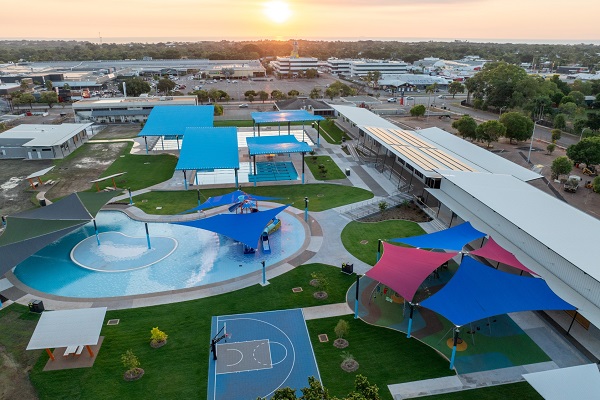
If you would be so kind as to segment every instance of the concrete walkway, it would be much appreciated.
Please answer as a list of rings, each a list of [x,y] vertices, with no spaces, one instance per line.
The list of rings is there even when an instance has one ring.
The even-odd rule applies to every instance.
[[[303,308],[304,320],[310,320],[340,316],[353,314],[353,310],[350,309],[346,302],[343,303],[331,304],[311,307]]]

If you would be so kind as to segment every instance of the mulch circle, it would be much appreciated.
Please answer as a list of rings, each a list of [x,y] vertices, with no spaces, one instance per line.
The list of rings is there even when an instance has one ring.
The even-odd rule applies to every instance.
[[[313,297],[319,300],[323,300],[327,298],[328,296],[327,292],[319,291],[313,294]]]
[[[346,361],[342,362],[341,367],[344,371],[348,372],[352,372],[356,371],[359,367],[359,365],[357,361],[355,360],[344,360]]]
[[[158,341],[152,340],[150,343],[151,347],[156,349],[161,347],[165,345],[167,342],[167,340]]]
[[[345,348],[349,346],[349,342],[345,339],[341,338],[337,338],[333,343],[333,345],[337,348],[341,349]]]
[[[319,285],[318,279],[312,279],[309,283],[311,286],[316,287]]]
[[[124,374],[124,380],[127,381],[134,381],[139,379],[144,375],[145,371],[141,368],[134,368],[134,369],[126,371]]]

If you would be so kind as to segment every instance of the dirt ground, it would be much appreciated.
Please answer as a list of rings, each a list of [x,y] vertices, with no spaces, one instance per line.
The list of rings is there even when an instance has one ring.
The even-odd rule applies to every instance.
[[[102,130],[95,134],[92,140],[120,139],[131,138],[136,137],[141,130],[141,126],[138,124],[123,124],[119,125],[115,125],[105,126]]]
[[[378,222],[395,219],[412,221],[417,222],[426,222],[431,219],[418,207],[414,204],[409,202],[405,204],[401,204],[397,206],[386,209],[383,213],[379,212],[361,219],[359,220],[362,222]]]

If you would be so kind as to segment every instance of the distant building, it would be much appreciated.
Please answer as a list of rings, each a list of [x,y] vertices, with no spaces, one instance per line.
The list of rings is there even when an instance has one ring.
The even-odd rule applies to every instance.
[[[319,100],[312,99],[304,97],[297,98],[291,99],[275,102],[276,109],[280,111],[301,110],[306,110],[314,115],[325,116],[334,116],[334,109],[328,104],[323,101]]]
[[[451,80],[445,77],[414,74],[400,74],[398,75],[388,75],[379,80],[379,86],[385,88],[391,87],[394,88],[400,88],[399,90],[409,91],[423,90],[437,82],[439,90],[446,90]]]
[[[87,129],[93,124],[89,123],[82,124],[64,124],[58,125],[36,124],[22,124],[4,132],[0,133],[0,159],[58,159],[63,158],[82,145],[88,139],[88,134]]]
[[[198,100],[196,96],[162,96],[160,97],[142,97],[112,98],[86,99],[73,103],[73,109],[76,122],[118,123],[137,122],[142,122],[147,120],[148,116],[153,108],[158,105],[163,106],[180,105],[198,105]]]
[[[298,75],[302,72],[306,72],[309,68],[310,69],[318,70],[318,59],[313,57],[300,57],[296,58],[288,57],[276,57],[278,58],[270,63],[276,75],[289,76],[293,76]]]
[[[4,83],[0,81],[0,96],[8,95],[11,93],[21,90],[20,84],[14,83]]]
[[[325,65],[325,69],[330,73],[336,75],[350,75],[350,65],[352,60],[348,59],[329,58]]]
[[[352,60],[350,63],[350,75],[355,76],[366,76],[369,72],[373,72],[377,71],[381,73],[381,75],[393,75],[407,73],[410,65],[403,61],[372,60]]]

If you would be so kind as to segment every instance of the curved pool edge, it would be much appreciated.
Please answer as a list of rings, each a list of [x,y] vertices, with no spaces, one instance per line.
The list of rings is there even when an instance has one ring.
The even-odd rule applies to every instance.
[[[17,289],[26,294],[14,302],[27,306],[32,299],[42,300],[46,309],[56,310],[100,306],[106,307],[110,310],[126,309],[173,303],[203,298],[234,291],[261,283],[262,271],[258,270],[242,276],[223,281],[199,286],[145,294],[123,296],[88,298],[59,296],[36,290],[26,285],[17,278],[11,270],[5,274],[5,278]],[[311,259],[319,250],[322,244],[322,230],[317,220],[310,216],[310,225],[304,221],[304,211],[290,206],[284,211],[301,222],[305,233],[305,239],[299,250],[290,256],[266,268],[268,280],[283,274]],[[154,222],[172,222],[172,217],[183,217],[181,216],[156,216],[146,214],[137,207],[127,206],[111,207],[102,208],[103,211],[118,211],[137,221]],[[281,206],[279,203],[261,202],[262,207],[273,208]],[[201,218],[201,214],[195,214],[193,219]],[[164,221],[161,217],[167,217]],[[216,209],[214,213],[220,212]]]

